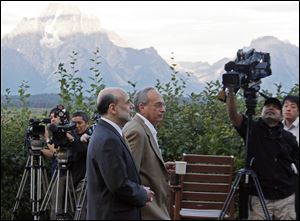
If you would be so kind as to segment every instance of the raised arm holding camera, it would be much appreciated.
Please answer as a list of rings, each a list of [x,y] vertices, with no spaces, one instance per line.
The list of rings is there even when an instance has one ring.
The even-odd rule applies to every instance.
[[[248,159],[250,159],[250,166],[256,173],[259,180],[269,213],[276,219],[287,220],[291,220],[296,218],[294,205],[295,201],[294,184],[293,185],[294,177],[297,172],[297,168],[299,160],[299,151],[297,141],[293,135],[283,129],[281,109],[281,104],[279,100],[275,98],[269,98],[265,100],[261,116],[257,121],[253,120],[252,124],[251,137],[249,141]],[[230,120],[242,138],[246,139],[247,121],[247,116],[238,113],[235,102],[233,88],[229,88],[227,95],[227,108]],[[249,199],[249,219],[259,220],[264,219],[264,214],[255,190],[251,189]]]

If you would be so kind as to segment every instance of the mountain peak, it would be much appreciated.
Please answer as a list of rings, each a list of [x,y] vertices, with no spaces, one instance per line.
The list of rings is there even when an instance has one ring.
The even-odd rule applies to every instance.
[[[258,38],[251,41],[249,48],[260,48],[262,50],[267,50],[269,47],[279,45],[286,44],[291,45],[291,43],[290,42],[286,42],[282,41],[277,38],[273,36],[261,36],[263,37],[258,37]]]
[[[102,31],[101,26],[99,19],[95,16],[87,14],[82,13],[78,7],[73,5],[69,5],[58,3],[50,3],[42,12],[39,17],[35,18],[23,18],[21,22],[17,26],[9,35],[8,33],[9,38],[24,34],[37,33],[43,36],[41,40],[41,45],[48,47],[56,47],[62,44],[61,38],[62,39],[72,35],[80,33],[83,34],[89,34]]]
[[[75,6],[71,5],[68,5],[60,3],[50,3],[42,12],[40,15],[41,18],[46,17],[52,17],[57,15],[57,13],[67,15],[76,15],[80,16],[81,14],[81,12],[79,8]]]

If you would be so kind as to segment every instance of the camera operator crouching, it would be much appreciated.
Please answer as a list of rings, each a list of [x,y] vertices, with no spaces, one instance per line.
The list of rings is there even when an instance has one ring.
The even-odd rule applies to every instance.
[[[76,195],[76,199],[78,200],[80,195],[81,189],[84,184],[84,180],[86,171],[86,164],[87,150],[89,139],[92,133],[92,129],[89,126],[89,120],[88,116],[85,112],[81,111],[76,111],[72,116],[72,122],[76,124],[76,128],[70,132],[67,133],[67,137],[71,144],[71,150],[72,154],[70,167],[73,180],[74,187]],[[83,208],[81,212],[81,218],[85,220],[86,214],[86,208]]]

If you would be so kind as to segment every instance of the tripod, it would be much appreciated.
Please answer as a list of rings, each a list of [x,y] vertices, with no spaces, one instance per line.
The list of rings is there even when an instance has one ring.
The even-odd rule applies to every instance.
[[[76,200],[75,192],[72,178],[71,173],[69,169],[69,165],[67,153],[67,150],[59,150],[57,157],[57,166],[54,172],[45,196],[41,206],[41,212],[45,211],[48,205],[50,199],[53,193],[55,187],[56,187],[56,191],[53,199],[55,199],[55,219],[60,220],[70,219],[68,211],[68,200],[69,200],[71,211],[73,214]],[[61,193],[63,196],[63,198],[60,198]]]
[[[74,220],[80,220],[82,212],[82,208],[86,205],[86,201],[87,187],[87,177],[85,174],[85,177],[83,181],[83,185],[82,185],[79,197],[79,199],[77,199],[76,210],[74,217]]]
[[[44,164],[43,158],[40,150],[42,149],[43,143],[42,141],[34,139],[30,140],[26,140],[26,142],[29,141],[31,146],[29,149],[29,154],[25,168],[22,177],[20,185],[17,192],[16,201],[13,210],[11,219],[13,220],[16,212],[19,206],[24,190],[25,185],[28,177],[30,171],[30,198],[32,215],[34,216],[34,220],[38,220],[39,218],[40,207],[41,197],[41,192],[42,186],[45,194],[48,184],[48,180],[46,170]]]
[[[229,193],[226,198],[221,212],[219,216],[219,220],[224,219],[225,214],[235,193],[238,188],[239,183],[241,188],[242,186],[241,181],[244,176],[243,180],[246,187],[249,187],[249,178],[252,178],[255,187],[258,194],[258,197],[263,210],[265,216],[267,220],[271,220],[271,218],[267,208],[261,187],[259,181],[255,172],[250,167],[254,158],[253,157],[249,163],[248,149],[249,151],[249,141],[252,131],[252,117],[255,113],[255,109],[257,102],[256,97],[256,93],[259,89],[259,85],[258,87],[248,88],[244,90],[244,96],[246,99],[246,107],[247,109],[246,114],[248,118],[247,121],[247,128],[245,144],[246,155],[245,160],[246,164],[246,168],[243,168],[239,170],[236,176]],[[247,210],[248,197],[248,193],[243,193],[246,199],[242,202],[240,199],[240,203],[244,203],[242,209]],[[240,219],[247,219],[247,211],[240,211]]]

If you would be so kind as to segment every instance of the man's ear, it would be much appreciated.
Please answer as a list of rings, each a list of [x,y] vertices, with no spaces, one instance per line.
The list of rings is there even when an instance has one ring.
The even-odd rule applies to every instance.
[[[142,113],[144,112],[145,108],[145,104],[141,103],[140,103],[138,107],[139,107],[139,112]]]
[[[109,112],[113,114],[114,115],[115,115],[117,111],[116,104],[112,103],[109,105],[108,111],[109,109]]]

